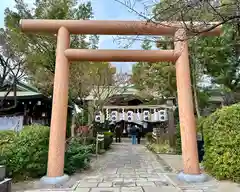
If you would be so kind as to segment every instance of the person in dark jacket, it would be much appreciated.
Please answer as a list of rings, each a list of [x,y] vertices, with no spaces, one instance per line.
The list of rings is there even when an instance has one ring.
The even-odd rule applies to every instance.
[[[131,132],[132,144],[136,144],[136,140],[137,130],[135,125],[132,125],[131,127],[130,134]]]
[[[121,140],[121,129],[120,125],[116,125],[115,130],[115,131],[116,142],[119,142],[120,144]]]
[[[140,128],[137,128],[136,131],[137,143],[140,144],[141,136],[141,132]]]

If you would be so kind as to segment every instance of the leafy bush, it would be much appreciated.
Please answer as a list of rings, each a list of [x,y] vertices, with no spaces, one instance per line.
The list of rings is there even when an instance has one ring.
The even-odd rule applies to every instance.
[[[181,155],[182,154],[181,141],[180,126],[180,124],[177,124],[176,129],[176,154]]]
[[[204,162],[203,162],[205,170],[214,176],[218,179],[229,179],[233,181],[240,181],[240,159],[239,161],[240,153],[239,147],[240,145],[240,126],[239,122],[240,116],[240,104],[236,104],[231,106],[220,109],[216,111],[208,117],[205,120],[202,125],[203,129],[204,137],[204,150],[205,148]]]
[[[74,139],[76,140],[81,144],[87,145],[96,144],[96,138],[94,137],[84,137],[86,138],[82,137],[75,137]]]
[[[29,177],[34,178],[38,178],[46,174],[47,166],[48,152],[49,134],[50,130],[49,127],[38,125],[26,126],[17,136],[15,133],[3,133],[9,136],[14,135],[11,139],[7,139],[9,142],[0,148],[0,164],[6,165],[7,169],[7,176],[14,178],[16,180],[21,180],[25,179]],[[66,173],[71,174],[75,172],[78,169],[87,167],[89,160],[90,155],[89,155],[94,148],[94,138],[87,138],[87,145],[83,145],[79,140],[75,139],[69,142],[69,144],[65,154],[65,169]],[[0,135],[3,135],[2,131]]]
[[[78,142],[78,144],[86,146],[91,146],[91,153],[95,153],[96,138],[94,137],[76,137],[73,139],[75,144],[75,142]],[[69,145],[73,142],[69,142],[68,146]]]
[[[0,146],[2,147],[7,144],[11,144],[14,140],[17,134],[15,134],[17,133],[13,131],[9,131],[5,130],[7,131],[0,131]]]
[[[30,126],[26,127],[20,132],[18,136],[14,137],[13,142],[1,148],[0,157],[0,164],[6,165],[7,169],[7,175],[11,177],[17,178],[37,177],[42,176],[46,173],[47,165],[48,150],[49,132],[49,127],[42,126],[38,125],[33,125],[35,126]]]
[[[153,132],[149,132],[145,134],[146,139],[148,143],[152,143],[153,142],[152,133]]]
[[[70,141],[68,148],[65,154],[65,167],[64,169],[65,173],[69,174],[73,174],[76,170],[88,167],[88,164],[90,160],[90,155],[92,151],[92,145],[84,145],[80,144],[78,140],[74,139]]]
[[[77,113],[75,116],[75,123],[77,127],[87,125],[88,123],[88,112],[85,110],[84,109],[82,113]]]
[[[113,133],[109,132],[104,132],[104,148],[105,150],[109,149],[113,141]]]
[[[107,136],[112,136],[113,138],[114,134],[115,133],[109,132],[104,132],[104,135]]]
[[[169,144],[169,143],[166,142],[161,144],[152,143],[148,143],[147,146],[148,149],[156,153],[172,154],[175,152],[174,149],[171,148]]]

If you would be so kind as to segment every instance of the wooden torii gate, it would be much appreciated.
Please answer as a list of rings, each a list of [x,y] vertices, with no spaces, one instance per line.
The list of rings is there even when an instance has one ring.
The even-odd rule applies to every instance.
[[[54,184],[65,181],[67,177],[64,173],[64,161],[67,111],[68,101],[69,64],[72,61],[108,61],[125,62],[134,61],[157,62],[161,61],[172,62],[176,62],[176,73],[179,113],[181,129],[182,153],[184,168],[181,177],[182,179],[195,182],[199,181],[203,181],[200,171],[198,159],[197,143],[196,138],[196,127],[191,86],[190,71],[188,51],[187,36],[192,34],[187,34],[185,24],[179,22],[171,23],[164,22],[160,24],[157,24],[140,21],[111,21],[89,20],[26,20],[24,19],[20,21],[20,26],[23,32],[30,32],[37,33],[41,32],[57,34],[57,40],[56,59],[53,96],[51,125],[49,147],[47,176],[41,179],[46,183]],[[104,50],[72,49],[70,48],[70,34],[88,34],[111,35],[163,35],[174,36],[175,42],[175,46],[174,50]],[[219,35],[221,31],[219,27],[206,32],[201,35]],[[198,26],[198,23],[193,24]]]

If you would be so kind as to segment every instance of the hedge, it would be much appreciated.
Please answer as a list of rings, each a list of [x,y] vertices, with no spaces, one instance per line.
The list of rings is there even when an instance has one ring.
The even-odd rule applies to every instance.
[[[113,141],[113,133],[109,132],[104,132],[104,148],[105,150],[109,149]]]
[[[72,139],[74,140],[71,140],[65,153],[65,163],[64,172],[71,175],[72,174],[76,172],[78,170],[83,169],[88,167],[90,159],[90,155],[92,152],[93,145],[83,145],[76,139]]]
[[[10,142],[5,142],[4,146],[1,146],[0,151],[0,164],[6,165],[7,169],[7,176],[11,177],[15,180],[21,180],[29,178],[38,178],[46,174],[47,166],[48,152],[49,134],[50,130],[49,127],[42,126],[38,125],[26,126],[22,131],[21,131],[10,139],[7,140]],[[75,140],[70,142],[66,151],[65,156],[65,172],[69,174],[74,173],[77,169],[87,167],[89,159],[91,150],[94,146],[92,145],[85,146]],[[7,134],[4,132],[0,131],[0,135]]]
[[[19,134],[14,139],[14,141],[7,144],[3,147],[1,147],[0,160],[0,164],[4,164],[7,168],[7,175],[16,179],[24,179],[30,177],[37,177],[42,176],[46,173],[47,165],[48,151],[49,131],[49,127],[39,126],[33,126],[27,127],[20,131]]]
[[[217,178],[221,180],[226,179],[239,182],[240,180],[240,148],[239,150],[240,144],[240,122],[239,124],[240,116],[240,104],[236,104],[231,106],[220,109],[215,112],[205,119],[202,125],[204,136],[204,148],[205,152],[203,165],[206,171]]]
[[[15,131],[10,131],[12,130],[8,131],[7,131],[3,130],[5,131],[0,131],[0,146],[2,147],[7,144],[12,143],[17,135]]]

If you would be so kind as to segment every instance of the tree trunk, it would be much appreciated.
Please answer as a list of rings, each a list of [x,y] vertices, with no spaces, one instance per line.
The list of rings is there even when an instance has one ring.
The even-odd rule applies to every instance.
[[[74,113],[72,117],[71,128],[71,138],[75,137],[75,115]]]
[[[198,100],[197,93],[196,84],[193,84],[193,88],[194,100],[195,107],[198,119],[199,118],[201,117],[201,113],[200,113]]]
[[[192,57],[190,57],[191,65],[192,63],[191,68],[192,84],[193,89],[194,103],[195,108],[197,115],[198,118],[202,117],[201,116],[200,110],[199,107],[197,92],[197,76],[199,75],[197,70],[196,67],[196,63],[194,62]]]

